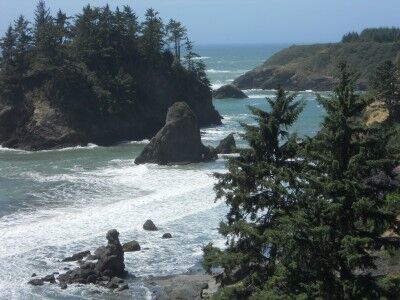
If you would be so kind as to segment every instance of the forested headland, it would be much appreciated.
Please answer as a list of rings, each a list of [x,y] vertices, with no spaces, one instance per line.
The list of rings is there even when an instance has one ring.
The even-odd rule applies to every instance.
[[[389,60],[395,63],[399,61],[400,45],[400,28],[371,28],[364,30],[360,33],[352,32],[344,35],[341,42],[335,43],[304,45],[294,45],[280,51],[273,55],[260,66],[235,79],[234,84],[241,89],[273,89],[280,83],[285,89],[299,91],[304,90],[327,91],[333,90],[337,82],[334,74],[337,64],[344,60],[360,74],[354,86],[358,90],[367,90],[372,75],[377,67],[385,61]]]
[[[189,39],[185,27],[179,22],[174,20],[164,23],[155,9],[147,9],[143,22],[139,22],[137,15],[128,5],[111,11],[110,6],[100,7],[87,6],[76,16],[71,18],[60,10],[53,16],[44,2],[40,1],[36,8],[34,20],[30,22],[22,16],[12,23],[1,40],[0,81],[0,144],[7,147],[37,150],[94,143],[106,145],[125,140],[151,138],[164,124],[167,110],[174,102],[185,101],[196,114],[200,126],[219,124],[221,117],[212,105],[210,86],[206,76],[204,65],[193,51],[193,44]]]

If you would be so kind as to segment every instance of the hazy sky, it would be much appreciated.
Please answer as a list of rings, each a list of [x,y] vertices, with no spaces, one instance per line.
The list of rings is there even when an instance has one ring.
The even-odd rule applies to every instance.
[[[262,43],[306,43],[338,41],[344,33],[354,30],[358,31],[366,27],[391,26],[400,26],[400,0],[129,0],[111,0],[107,1],[99,0],[46,0],[53,13],[59,8],[74,16],[84,5],[88,4],[101,6],[109,2],[112,6],[130,4],[141,18],[146,8],[152,7],[159,11],[164,19],[174,18],[183,22],[188,29],[191,37],[197,44],[207,44]],[[10,22],[20,14],[26,15],[31,20],[36,1],[32,0],[0,0],[0,32],[3,33]]]

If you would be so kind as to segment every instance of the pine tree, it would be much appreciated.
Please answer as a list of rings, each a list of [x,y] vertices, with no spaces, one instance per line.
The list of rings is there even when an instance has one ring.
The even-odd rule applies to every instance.
[[[248,143],[251,148],[240,150],[240,157],[228,159],[228,172],[223,174],[216,174],[218,181],[215,187],[218,199],[224,198],[229,208],[226,221],[221,223],[220,231],[227,239],[227,248],[222,251],[209,245],[204,249],[205,253],[204,264],[207,270],[218,266],[224,268],[224,275],[223,284],[232,284],[241,283],[227,299],[245,299],[257,288],[261,286],[274,272],[278,250],[275,245],[268,237],[268,232],[274,228],[277,219],[286,214],[290,213],[296,200],[297,190],[297,180],[301,167],[301,162],[297,160],[299,147],[297,136],[288,132],[289,128],[293,125],[304,106],[303,102],[295,100],[296,94],[288,95],[282,88],[278,88],[275,99],[267,99],[272,111],[265,111],[252,107],[250,108],[257,122],[256,126],[242,124],[245,130],[243,137]]]
[[[29,22],[21,15],[15,22],[14,29],[15,38],[15,42],[16,46],[15,45],[16,66],[17,72],[21,75],[27,71],[29,67],[29,63],[28,50],[30,49],[31,45],[32,38],[29,26]]]
[[[385,150],[389,132],[381,127],[368,127],[360,121],[359,115],[366,106],[366,101],[354,92],[353,87],[356,77],[348,69],[347,64],[339,64],[339,83],[332,98],[320,98],[319,101],[327,111],[321,130],[316,137],[307,142],[304,156],[306,169],[302,171],[301,179],[302,185],[296,210],[280,219],[276,228],[270,232],[271,238],[280,248],[279,265],[274,276],[267,281],[263,290],[255,294],[253,299],[281,299],[285,297],[307,299],[376,299],[389,296],[378,279],[368,275],[374,266],[374,251],[381,247],[381,235],[389,228],[399,228],[395,217],[399,210],[399,202],[396,208],[386,202],[386,197],[393,188],[390,184],[389,173],[394,163]]]
[[[174,45],[174,50],[175,60],[176,58],[179,62],[180,61],[181,55],[181,49],[182,41],[184,41],[187,36],[187,31],[185,27],[183,27],[181,23],[171,19],[167,25],[166,30],[168,34],[168,41]]]
[[[164,40],[165,35],[163,22],[158,15],[160,14],[153,9],[148,9],[145,14],[145,20],[141,26],[141,35],[140,39],[141,45],[141,49],[143,54],[149,61],[156,62],[160,60],[161,53],[165,43]]]
[[[10,25],[7,30],[4,37],[2,38],[0,42],[1,52],[1,67],[4,71],[4,69],[8,69],[14,66],[15,65],[16,49],[16,40],[15,33],[12,26]]]

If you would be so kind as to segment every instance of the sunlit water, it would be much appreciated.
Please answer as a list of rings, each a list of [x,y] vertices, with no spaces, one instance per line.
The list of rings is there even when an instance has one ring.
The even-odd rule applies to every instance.
[[[217,231],[218,224],[227,212],[223,202],[215,202],[213,173],[225,171],[225,162],[222,157],[215,162],[179,166],[135,165],[134,160],[147,141],[126,143],[106,148],[92,145],[55,151],[27,152],[0,148],[0,235],[2,239],[0,245],[0,299],[41,299],[45,298],[82,299],[113,299],[117,297],[110,291],[92,286],[69,286],[67,290],[62,290],[56,285],[46,285],[42,287],[33,287],[27,284],[33,271],[40,276],[63,271],[63,267],[75,267],[74,263],[60,263],[61,259],[76,252],[95,249],[106,243],[105,234],[110,228],[116,228],[120,233],[121,241],[139,240],[143,251],[125,254],[125,266],[131,275],[139,276],[177,274],[184,273],[200,263],[203,245],[212,242],[222,245],[223,241]],[[242,72],[259,64],[264,50],[264,58],[277,50],[277,46],[260,46],[248,47],[248,52],[242,47],[203,47],[199,49],[209,70],[209,77],[214,85],[227,83]],[[222,126],[202,129],[203,143],[214,146],[221,139],[232,132],[241,133],[239,122],[254,123],[247,108],[250,104],[267,110],[265,96],[273,96],[273,91],[246,91],[250,98],[243,100],[215,100],[214,105],[224,118]],[[293,130],[306,135],[313,135],[318,128],[322,112],[311,92],[298,94],[308,105]],[[128,280],[131,289],[118,299],[145,299],[149,293],[139,280],[131,276]],[[161,230],[158,232],[145,232],[141,225],[150,217]],[[160,239],[163,232],[170,232],[174,238],[168,240]]]

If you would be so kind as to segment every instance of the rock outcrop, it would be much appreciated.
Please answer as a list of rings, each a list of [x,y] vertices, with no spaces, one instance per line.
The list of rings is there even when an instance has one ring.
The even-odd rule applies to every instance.
[[[52,80],[35,80],[35,86],[31,86],[32,80],[28,80],[18,99],[7,99],[0,89],[0,144],[4,147],[32,150],[52,149],[82,145],[90,143],[106,146],[122,141],[147,139],[155,135],[164,124],[168,108],[178,99],[182,99],[194,112],[197,117],[197,126],[221,125],[221,117],[212,105],[212,94],[208,86],[197,83],[191,88],[186,87],[183,91],[181,85],[175,85],[169,77],[155,71],[137,70],[138,74],[142,74],[137,80],[137,90],[139,108],[116,112],[109,112],[106,116],[102,116],[101,107],[96,94],[90,90],[85,90],[86,78],[79,78],[79,74],[71,74],[72,80],[59,82],[57,78],[62,77],[62,74],[51,76]]]
[[[78,283],[83,284],[96,284],[107,287],[111,289],[121,290],[125,289],[125,281],[120,277],[125,277],[127,273],[124,262],[124,252],[119,240],[119,234],[117,230],[114,229],[107,232],[106,237],[108,242],[107,246],[98,248],[95,252],[95,256],[98,258],[98,262],[81,261],[80,266],[76,268],[58,276],[57,279],[59,282],[61,288],[66,288],[68,284]],[[45,281],[46,277],[41,279]]]
[[[229,84],[224,86],[223,86],[213,91],[213,98],[218,99],[244,99],[249,97],[237,87],[235,85]]]
[[[152,163],[160,164],[181,163],[187,163],[198,162],[211,159],[210,155],[211,149],[203,145],[201,141],[200,132],[195,114],[193,112],[185,102],[175,102],[169,109],[167,114],[165,126],[153,137],[148,145],[144,148],[142,152],[135,160],[135,164]]]
[[[219,145],[216,147],[214,151],[218,154],[231,154],[236,148],[236,144],[234,136],[234,134],[232,133],[227,136],[227,137],[220,141]]]

